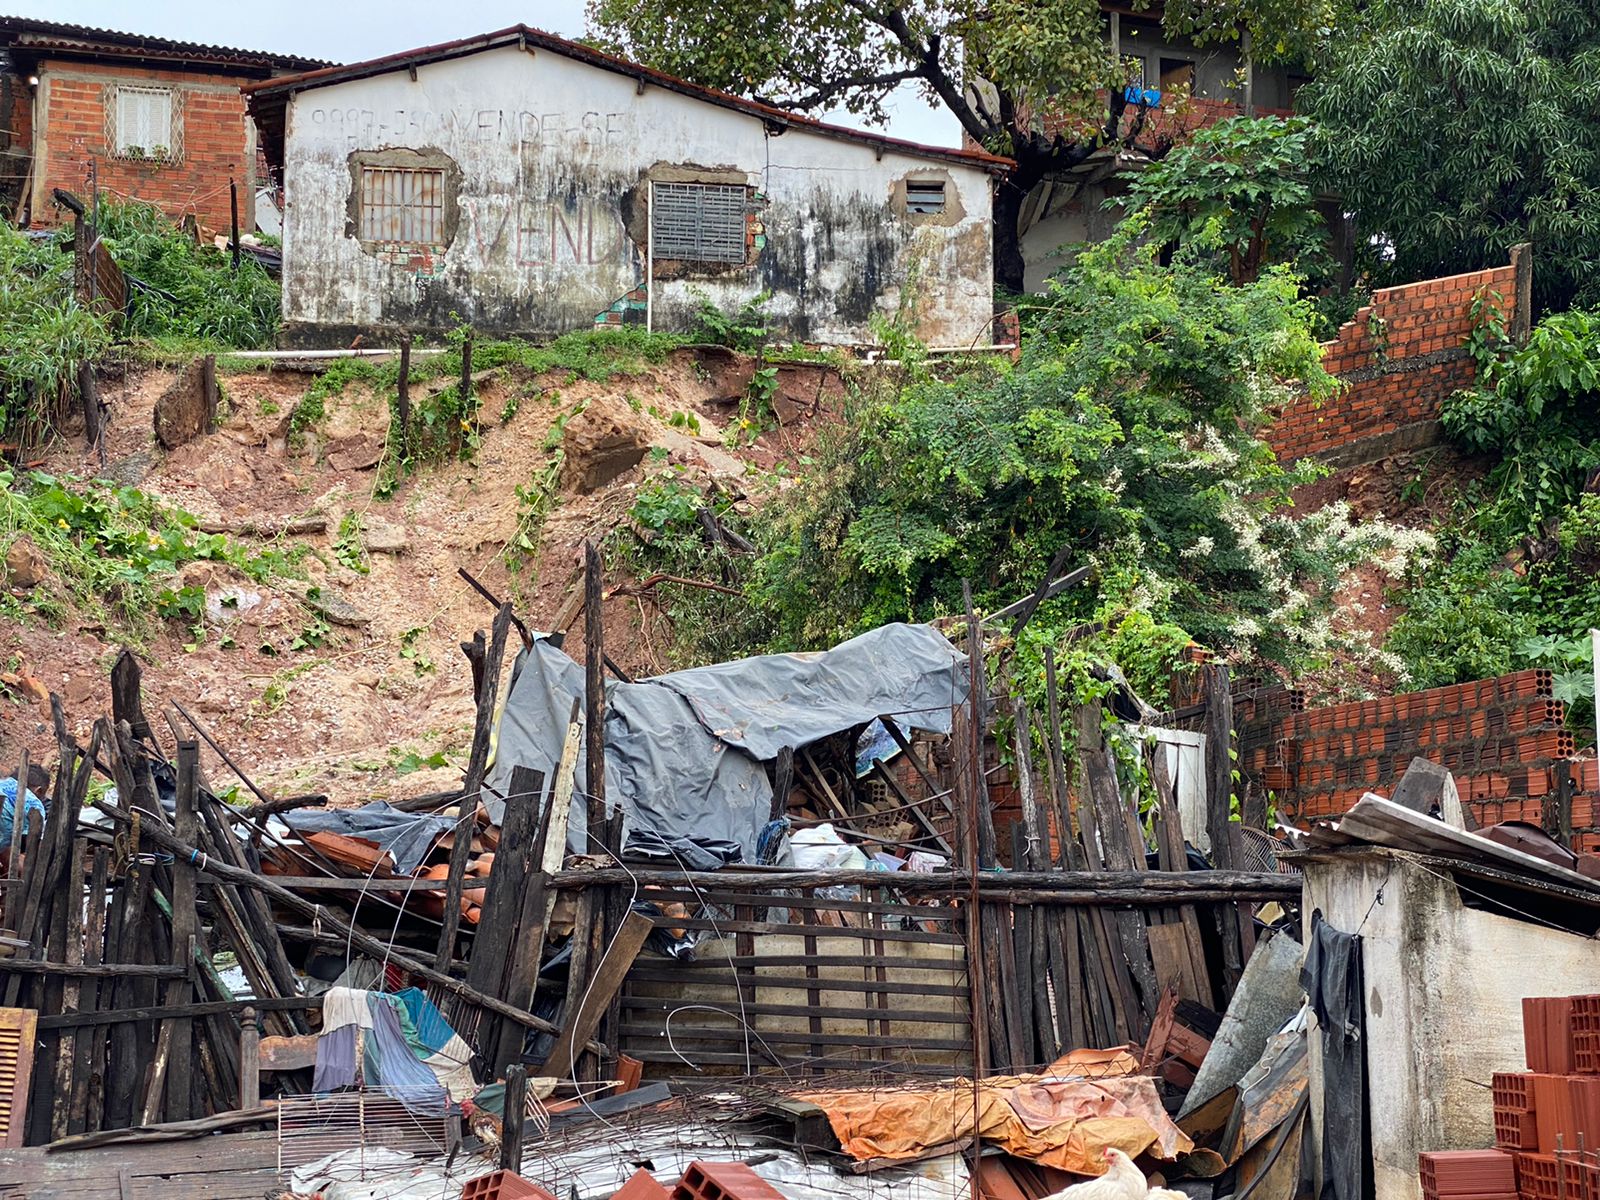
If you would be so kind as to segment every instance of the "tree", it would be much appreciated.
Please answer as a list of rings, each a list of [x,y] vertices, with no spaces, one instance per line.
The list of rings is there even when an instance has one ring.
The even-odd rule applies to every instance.
[[[1152,235],[1159,243],[1176,245],[1180,253],[1224,271],[1235,286],[1254,282],[1270,265],[1287,264],[1309,279],[1323,274],[1328,266],[1326,223],[1313,206],[1309,122],[1302,118],[1238,117],[1207,127],[1132,178],[1127,197],[1116,202],[1150,213]]]
[[[936,0],[726,0],[718,4],[685,4],[678,0],[589,0],[589,25],[614,49],[669,73],[801,111],[840,109],[884,121],[884,101],[901,84],[915,83],[931,103],[943,104],[977,144],[1015,159],[1016,167],[997,190],[993,212],[996,283],[1015,292],[1024,286],[1018,221],[1024,199],[1043,180],[1067,172],[1100,150],[1128,145],[1143,131],[1147,110],[1125,99],[1126,68],[1113,59],[1097,0],[994,0],[982,5],[949,5]],[[1209,3],[1187,0],[1169,7],[1169,18],[1196,40],[1236,38],[1244,31],[1273,54],[1293,54],[1328,23],[1332,0]]]
[[[1505,263],[1510,247],[1526,240],[1535,244],[1535,300],[1546,310],[1597,296],[1596,268],[1600,247],[1600,7],[1562,0],[1373,0],[1331,46],[1314,82],[1301,89],[1298,106],[1316,121],[1329,183],[1379,250],[1375,267],[1380,278],[1412,280]]]

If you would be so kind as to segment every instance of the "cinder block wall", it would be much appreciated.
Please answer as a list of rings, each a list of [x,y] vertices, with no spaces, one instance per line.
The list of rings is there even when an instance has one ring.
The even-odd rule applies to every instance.
[[[41,67],[43,162],[36,164],[33,219],[43,225],[66,217],[49,201],[50,189],[60,187],[87,198],[90,158],[97,159],[100,189],[155,204],[176,221],[193,212],[205,229],[226,234],[230,224],[229,176],[238,181],[241,232],[254,230],[253,199],[256,156],[255,139],[235,77],[133,67],[46,63]],[[106,108],[116,83],[172,86],[182,122],[181,158],[174,162],[138,161],[113,157],[108,137]]]
[[[1564,726],[1565,706],[1553,698],[1551,672],[1532,668],[1488,680],[1358,702],[1306,709],[1300,692],[1279,690],[1259,692],[1236,699],[1241,770],[1249,779],[1275,795],[1280,819],[1295,823],[1346,813],[1367,791],[1389,794],[1414,756],[1426,757],[1453,772],[1458,790],[1481,826],[1516,819],[1541,824],[1558,788],[1558,773],[1574,752],[1573,734]],[[1600,769],[1592,759],[1570,764],[1575,782],[1571,817],[1577,849],[1600,848]]]
[[[1527,290],[1521,275],[1531,269],[1531,257],[1524,251],[1509,265],[1379,290],[1325,348],[1324,367],[1346,385],[1338,395],[1320,403],[1303,398],[1287,404],[1264,433],[1282,463],[1313,455],[1342,464],[1377,461],[1390,453],[1437,440],[1437,419],[1442,399],[1473,382],[1476,368],[1464,345],[1473,328],[1472,307],[1479,294],[1498,294],[1509,327],[1516,328]]]

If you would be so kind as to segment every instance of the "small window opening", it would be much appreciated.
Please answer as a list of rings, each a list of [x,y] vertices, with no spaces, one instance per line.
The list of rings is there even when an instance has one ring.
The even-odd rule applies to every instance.
[[[415,245],[438,245],[445,241],[444,220],[445,174],[442,169],[419,168],[362,167],[359,239],[366,241]]]
[[[946,202],[945,183],[941,181],[919,180],[907,180],[906,185],[906,204],[908,213],[917,214],[939,214],[945,211]]]
[[[1195,78],[1195,64],[1190,61],[1178,59],[1161,58],[1159,63],[1160,71],[1160,88],[1164,95],[1182,91],[1193,93]]]
[[[652,188],[651,218],[653,251],[655,259],[713,263],[743,263],[747,258],[746,188],[742,186],[687,183],[655,183]]]

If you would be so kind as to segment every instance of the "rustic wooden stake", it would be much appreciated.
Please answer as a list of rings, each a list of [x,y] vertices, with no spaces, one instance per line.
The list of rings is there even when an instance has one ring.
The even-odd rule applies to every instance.
[[[402,460],[409,456],[410,448],[409,438],[411,427],[411,406],[409,390],[409,381],[412,341],[409,333],[402,341],[400,347],[397,405],[397,418],[399,425],[398,450]]]
[[[455,942],[461,916],[460,906],[467,862],[471,856],[471,843],[475,834],[482,782],[487,763],[495,707],[499,689],[499,677],[511,620],[511,604],[501,606],[492,626],[488,656],[484,664],[483,682],[478,696],[477,713],[469,760],[449,864],[448,883],[440,937],[434,961],[434,970],[445,974],[454,956]]]
[[[584,610],[585,616],[585,681],[586,689],[585,726],[587,805],[589,848],[619,852],[621,847],[610,846],[605,805],[604,751],[605,684],[603,667],[604,645],[602,601],[602,565],[598,549],[591,538],[585,542]]]
[[[235,274],[239,271],[241,259],[238,194],[236,179],[230,178],[229,186],[230,196],[231,258],[231,269]]]
[[[504,1107],[499,1163],[500,1169],[520,1174],[522,1164],[527,1085],[526,1068],[519,1063],[507,1068],[505,1076]]]

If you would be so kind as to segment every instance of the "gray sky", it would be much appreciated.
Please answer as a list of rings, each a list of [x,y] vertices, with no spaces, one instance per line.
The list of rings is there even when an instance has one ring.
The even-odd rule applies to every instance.
[[[563,36],[578,36],[584,32],[584,0],[535,0],[520,5],[509,0],[479,0],[467,5],[433,0],[60,0],[0,0],[0,10],[12,15],[74,23],[197,42],[295,54],[340,61],[355,61],[494,30],[522,22]],[[948,113],[930,108],[910,90],[896,96],[888,134],[931,144],[959,145],[960,127]],[[827,119],[866,128],[865,123],[844,113],[834,113]],[[713,3],[717,0],[684,0],[688,3]]]

